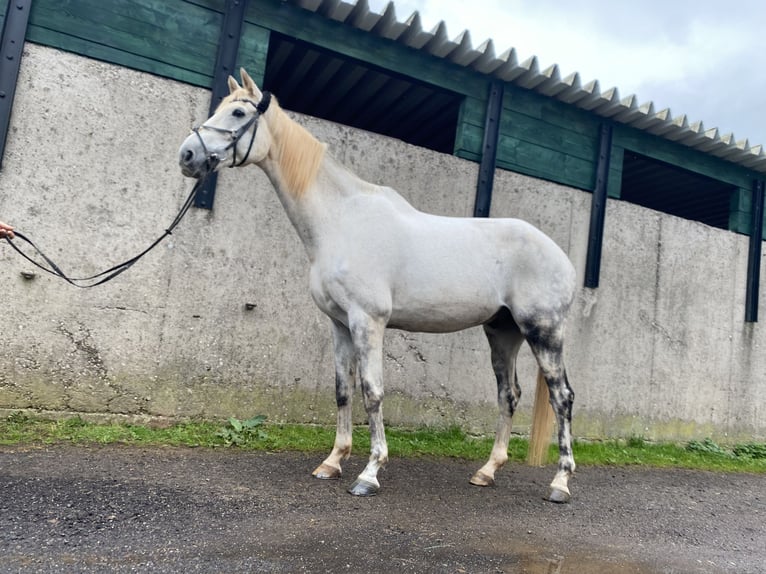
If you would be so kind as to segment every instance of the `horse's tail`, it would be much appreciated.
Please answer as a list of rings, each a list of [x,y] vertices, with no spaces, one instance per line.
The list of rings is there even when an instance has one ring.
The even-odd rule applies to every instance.
[[[554,424],[554,413],[549,401],[549,390],[541,370],[538,367],[538,372],[531,427],[527,463],[531,466],[541,466],[546,463],[548,447],[550,443]]]

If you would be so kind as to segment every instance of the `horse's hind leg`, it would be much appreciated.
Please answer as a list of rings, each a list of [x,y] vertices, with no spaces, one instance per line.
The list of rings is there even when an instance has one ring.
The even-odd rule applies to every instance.
[[[503,314],[484,327],[491,349],[492,364],[497,383],[499,413],[495,440],[489,459],[485,465],[475,473],[470,480],[471,484],[482,486],[493,485],[495,472],[504,465],[508,458],[507,450],[512,426],[512,418],[521,395],[521,391],[517,381],[515,365],[518,352],[524,339],[518,327],[509,314]]]
[[[549,390],[550,401],[557,420],[559,453],[558,470],[550,486],[549,500],[555,502],[568,502],[570,498],[568,482],[575,470],[575,462],[573,456],[571,442],[571,418],[574,393],[569,384],[563,360],[563,324],[552,326],[526,325],[521,326],[542,372]]]
[[[337,416],[337,424],[335,441],[332,451],[322,464],[313,471],[313,476],[323,479],[338,479],[341,475],[341,461],[347,459],[351,453],[352,441],[352,396],[356,373],[355,353],[349,330],[343,324],[333,321],[333,330],[335,369]]]

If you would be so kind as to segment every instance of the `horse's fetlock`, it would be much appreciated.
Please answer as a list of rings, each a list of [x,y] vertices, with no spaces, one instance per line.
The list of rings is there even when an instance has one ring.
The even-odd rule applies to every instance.
[[[507,462],[509,458],[507,454],[501,455],[503,454],[499,455],[493,455],[492,457],[492,461],[495,465],[497,469],[498,469],[504,466]]]
[[[345,444],[338,446],[337,444],[335,447],[337,454],[338,458],[342,460],[347,460],[351,454],[352,448],[350,444]]]

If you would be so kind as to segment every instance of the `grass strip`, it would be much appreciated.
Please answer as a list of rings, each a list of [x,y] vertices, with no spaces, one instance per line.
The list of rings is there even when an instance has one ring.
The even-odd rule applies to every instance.
[[[226,423],[204,421],[180,423],[165,427],[125,424],[99,424],[87,422],[78,417],[62,420],[48,420],[15,413],[0,421],[0,445],[13,446],[61,444],[118,444],[159,447],[164,446],[222,448],[230,447],[274,452],[285,451],[328,453],[334,441],[334,428],[291,424],[263,424],[262,416],[243,421],[232,418]],[[653,443],[638,437],[629,439],[592,442],[576,441],[573,448],[578,465],[632,465],[645,467],[682,468],[713,471],[766,473],[766,444],[749,443],[723,447],[708,439],[681,444]],[[456,426],[445,429],[428,429],[408,430],[392,428],[386,430],[391,457],[407,457],[426,456],[482,460],[488,457],[493,441],[492,437],[473,437]],[[529,443],[525,438],[513,437],[509,446],[509,461],[524,462]],[[369,451],[369,435],[365,426],[354,429],[354,449],[357,454]],[[548,454],[548,463],[555,463],[558,450],[552,444]]]

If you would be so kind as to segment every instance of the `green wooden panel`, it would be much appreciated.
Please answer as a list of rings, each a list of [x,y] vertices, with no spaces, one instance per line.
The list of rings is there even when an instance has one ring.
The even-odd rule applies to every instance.
[[[480,161],[484,130],[476,126],[469,124],[461,124],[456,137],[456,151],[460,157],[468,158],[469,156],[478,158]]]
[[[272,30],[394,73],[399,74],[464,95],[469,95],[485,101],[488,96],[488,82],[486,76],[402,45],[393,41],[386,40],[307,10],[276,0],[252,0],[248,5],[246,20]]]
[[[501,121],[501,133],[536,146],[540,146],[593,163],[593,172],[585,180],[592,181],[595,176],[595,163],[598,153],[600,120],[574,107],[526,90],[510,87],[505,93],[503,115]],[[538,171],[546,172],[545,166],[539,166]],[[554,175],[559,166],[553,165]]]
[[[734,212],[730,214],[729,221],[729,230],[735,232],[745,235],[750,235],[751,227],[751,213]],[[766,237],[766,216],[763,222],[763,229],[764,237]]]
[[[481,161],[481,157],[476,154],[462,150],[457,150],[454,155],[463,159],[473,161],[477,163]]]
[[[224,0],[113,0],[106,2],[99,0],[35,0],[32,5],[27,40],[204,87],[211,85],[223,16]],[[263,80],[268,48],[269,31],[252,24],[244,23],[237,65],[246,67],[256,80]]]
[[[164,64],[148,58],[144,58],[121,50],[97,44],[68,35],[35,26],[29,26],[27,33],[27,40],[104,61],[169,78],[202,87],[209,87],[211,83],[211,76],[187,70],[183,70],[169,64]]]
[[[139,61],[151,60],[195,73],[212,75],[223,14],[213,10],[179,0],[162,2],[147,0],[140,2],[128,0],[113,0],[106,2],[99,0],[36,0],[32,5],[29,23],[38,29],[37,36],[44,36],[44,30],[54,31],[60,35],[72,36],[74,45],[76,40],[89,42],[101,47],[107,47],[135,55]]]
[[[563,128],[542,120],[523,115],[504,108],[500,123],[500,133],[519,140],[525,142],[559,151],[566,154],[593,162],[598,154],[598,130],[590,130],[594,133],[585,133]]]
[[[469,151],[466,146],[468,145],[468,136],[467,132],[470,127],[458,120],[456,127],[455,138],[453,149],[453,154],[462,157],[462,153]]]
[[[621,188],[623,167],[624,151],[623,147],[613,145],[612,146],[610,161],[607,188],[607,196],[613,198],[619,199],[621,196]]]
[[[486,115],[487,101],[473,97],[467,96],[464,100],[463,110],[461,114],[460,121],[473,126],[483,129],[485,124]]]
[[[752,194],[751,190],[739,188],[732,194],[730,201],[729,230],[745,234],[749,234],[751,225]]]
[[[731,195],[730,204],[729,230],[748,235],[750,235],[751,230],[752,210],[752,201],[753,195],[752,188],[745,189],[739,188]],[[764,212],[763,225],[764,238],[766,238],[766,212]]]
[[[745,235],[750,235],[750,218],[749,214],[744,214],[737,212],[735,212],[730,214],[728,226],[728,230]]]
[[[498,144],[497,163],[499,167],[586,190],[591,191],[595,180],[595,161],[598,151],[597,129],[592,137],[575,131],[559,128],[539,119],[520,114],[516,111],[503,108],[500,125],[501,130]],[[455,154],[466,159],[480,160],[484,128],[484,102],[467,97],[461,115]]]
[[[738,188],[736,192],[733,193],[730,199],[730,209],[733,211],[740,211],[750,213],[752,206],[753,193],[751,189]]]
[[[459,111],[456,129],[456,135],[454,149],[454,154],[467,160],[469,155],[472,158],[480,158],[486,110],[486,102],[467,96],[462,101]]]
[[[594,184],[594,160],[587,160],[553,149],[526,142],[501,134],[498,146],[498,166],[562,184],[591,191]]]
[[[598,152],[599,121],[571,107],[511,86],[507,86],[500,123],[500,142],[498,148],[498,165],[504,168],[588,190],[592,189],[595,176],[595,162]],[[461,129],[455,151],[462,157],[481,157],[486,103],[474,98],[467,98],[460,117]]]
[[[243,25],[242,34],[237,59],[237,76],[239,72],[239,67],[244,67],[260,87],[263,83],[263,79],[265,74],[270,34],[270,31],[259,26],[246,22]]]
[[[515,112],[541,121],[554,126],[558,126],[568,130],[581,132],[598,140],[599,134],[599,126],[602,120],[598,117],[576,107],[525,89],[513,86],[509,86],[506,90],[504,100],[504,107]]]
[[[529,173],[534,173],[539,177],[591,191],[595,180],[595,161],[598,153],[596,140],[568,130],[564,130],[534,119],[504,111],[501,126],[500,142],[498,148],[498,164]]]

